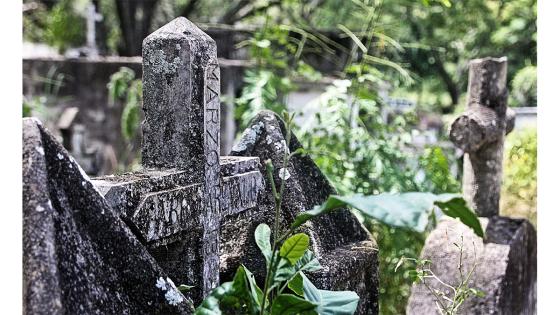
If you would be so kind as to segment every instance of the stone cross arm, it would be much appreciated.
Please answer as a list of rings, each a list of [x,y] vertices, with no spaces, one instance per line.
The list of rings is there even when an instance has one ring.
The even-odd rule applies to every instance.
[[[128,223],[144,243],[153,247],[171,243],[182,237],[183,232],[202,229],[201,217],[204,211],[205,203],[204,187],[202,183],[191,184],[188,180],[187,171],[179,171],[172,169],[160,171],[151,170],[120,176],[106,176],[98,178],[93,181],[100,192]],[[258,169],[260,159],[252,157],[220,157],[222,183],[220,187],[220,208],[217,215],[221,220],[230,215],[238,213],[256,206],[258,194],[264,187],[263,179]]]

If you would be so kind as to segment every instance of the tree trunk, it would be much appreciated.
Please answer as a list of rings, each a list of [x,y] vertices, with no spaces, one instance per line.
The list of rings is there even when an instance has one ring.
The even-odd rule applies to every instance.
[[[142,41],[149,33],[154,11],[159,0],[151,0],[129,1],[115,0],[116,7],[122,36],[122,43],[119,49],[119,54],[123,56],[137,56],[141,55],[142,49]],[[141,10],[141,14],[139,19],[136,18],[138,10]]]

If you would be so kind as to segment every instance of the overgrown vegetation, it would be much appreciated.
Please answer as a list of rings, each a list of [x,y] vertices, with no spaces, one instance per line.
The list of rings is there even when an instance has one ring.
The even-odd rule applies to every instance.
[[[108,90],[109,102],[110,106],[115,106],[116,101],[124,103],[124,107],[121,116],[121,131],[122,136],[126,142],[127,149],[119,167],[119,171],[127,171],[138,167],[139,156],[134,156],[134,153],[138,154],[136,146],[138,142],[141,112],[140,112],[142,101],[142,83],[141,79],[136,79],[136,75],[132,69],[125,67],[121,67],[118,72],[111,75],[110,80],[107,85]]]
[[[476,248],[473,240],[473,247],[474,261],[470,269],[465,270],[465,265],[463,260],[464,246],[463,234],[459,243],[453,242],[453,246],[458,250],[459,254],[457,265],[459,276],[455,285],[445,282],[440,279],[441,275],[436,275],[431,269],[431,260],[402,257],[395,268],[395,272],[405,263],[409,263],[413,267],[406,270],[414,282],[425,286],[433,297],[436,299],[435,304],[437,311],[442,315],[454,315],[459,314],[459,309],[462,304],[470,298],[474,296],[483,297],[485,293],[469,284],[474,272],[478,266],[476,254]],[[436,289],[428,280],[433,279],[445,288],[444,290]]]
[[[501,203],[502,215],[527,218],[536,227],[537,223],[537,131],[533,128],[526,128],[528,129],[518,131],[514,130],[507,138],[505,145],[504,166],[504,179],[501,194]]]
[[[255,231],[255,241],[266,261],[266,272],[265,281],[262,287],[257,284],[252,273],[243,265],[239,267],[232,281],[223,283],[209,294],[196,310],[196,314],[221,314],[222,312],[240,314],[354,314],[360,297],[353,291],[329,291],[317,289],[306,276],[304,272],[313,272],[321,269],[319,261],[309,249],[309,238],[305,233],[297,232],[304,223],[318,216],[346,207],[351,207],[363,215],[388,225],[423,232],[428,228],[431,219],[433,225],[442,214],[456,218],[471,228],[478,236],[483,237],[484,232],[476,215],[466,206],[466,202],[462,197],[452,194],[435,195],[430,193],[384,194],[365,196],[360,194],[348,196],[331,195],[324,203],[297,215],[287,231],[280,230],[280,214],[286,179],[282,174],[292,156],[303,153],[299,151],[291,152],[286,147],[284,153],[282,167],[276,170],[269,159],[266,163],[268,180],[271,185],[275,204],[275,217],[273,231],[267,224],[260,224]],[[292,129],[293,115],[283,113],[287,131]],[[277,171],[281,180],[280,187],[276,187],[273,175]],[[291,132],[287,132],[286,143],[290,143]],[[459,297],[464,300],[467,296],[459,290]],[[273,234],[272,246],[269,241]],[[435,207],[442,211],[434,211]]]

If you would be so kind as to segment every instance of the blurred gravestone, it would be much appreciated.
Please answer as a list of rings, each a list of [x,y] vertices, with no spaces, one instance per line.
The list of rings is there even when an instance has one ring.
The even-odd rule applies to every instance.
[[[472,297],[463,304],[459,310],[463,314],[536,314],[536,256],[537,252],[536,233],[532,225],[526,219],[515,219],[499,216],[499,203],[502,168],[503,144],[506,133],[512,130],[514,125],[514,116],[507,106],[507,92],[506,83],[507,61],[505,57],[500,59],[490,58],[471,60],[470,65],[467,110],[455,120],[451,127],[450,136],[455,145],[464,151],[463,194],[469,205],[480,216],[485,232],[484,240],[476,236],[472,231],[456,220],[444,219],[428,237],[421,258],[432,260],[431,270],[446,283],[457,286],[462,272],[467,273],[477,263],[468,285],[484,291],[484,297]],[[407,314],[439,314],[436,305],[436,299],[424,285],[414,285],[408,305]],[[450,290],[434,279],[427,279],[428,284],[436,289],[449,292]],[[462,256],[452,243],[461,243],[465,246]],[[461,258],[462,270],[457,269]]]

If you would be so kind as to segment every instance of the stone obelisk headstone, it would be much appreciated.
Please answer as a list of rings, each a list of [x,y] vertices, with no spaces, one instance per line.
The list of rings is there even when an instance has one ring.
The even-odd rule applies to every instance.
[[[470,62],[467,110],[455,120],[451,127],[450,137],[454,144],[465,152],[464,165],[463,196],[481,219],[485,234],[484,240],[477,236],[471,230],[457,220],[443,219],[428,237],[421,256],[432,261],[431,269],[442,281],[456,287],[460,280],[460,271],[457,266],[461,263],[464,276],[475,266],[469,285],[483,291],[485,295],[481,297],[471,296],[459,309],[460,314],[534,314],[536,310],[536,233],[529,221],[498,216],[501,180],[502,176],[502,160],[505,135],[514,128],[514,113],[508,110],[506,80],[507,58],[480,58]],[[426,287],[420,284],[414,286],[408,303],[407,314],[439,314],[436,305],[436,299]],[[426,279],[427,283],[434,289],[449,292],[449,288],[433,279]],[[452,243],[462,243],[464,247],[462,255]]]
[[[197,302],[219,284],[219,245],[220,223],[224,217],[255,207],[258,194],[263,189],[263,178],[258,170],[259,158],[220,157],[220,75],[214,40],[185,18],[180,17],[174,20],[151,34],[143,41],[143,109],[146,117],[143,123],[142,161],[143,171],[119,177],[105,177],[96,182],[107,199],[125,218],[156,259],[169,273],[174,281],[195,286],[190,296]]]

